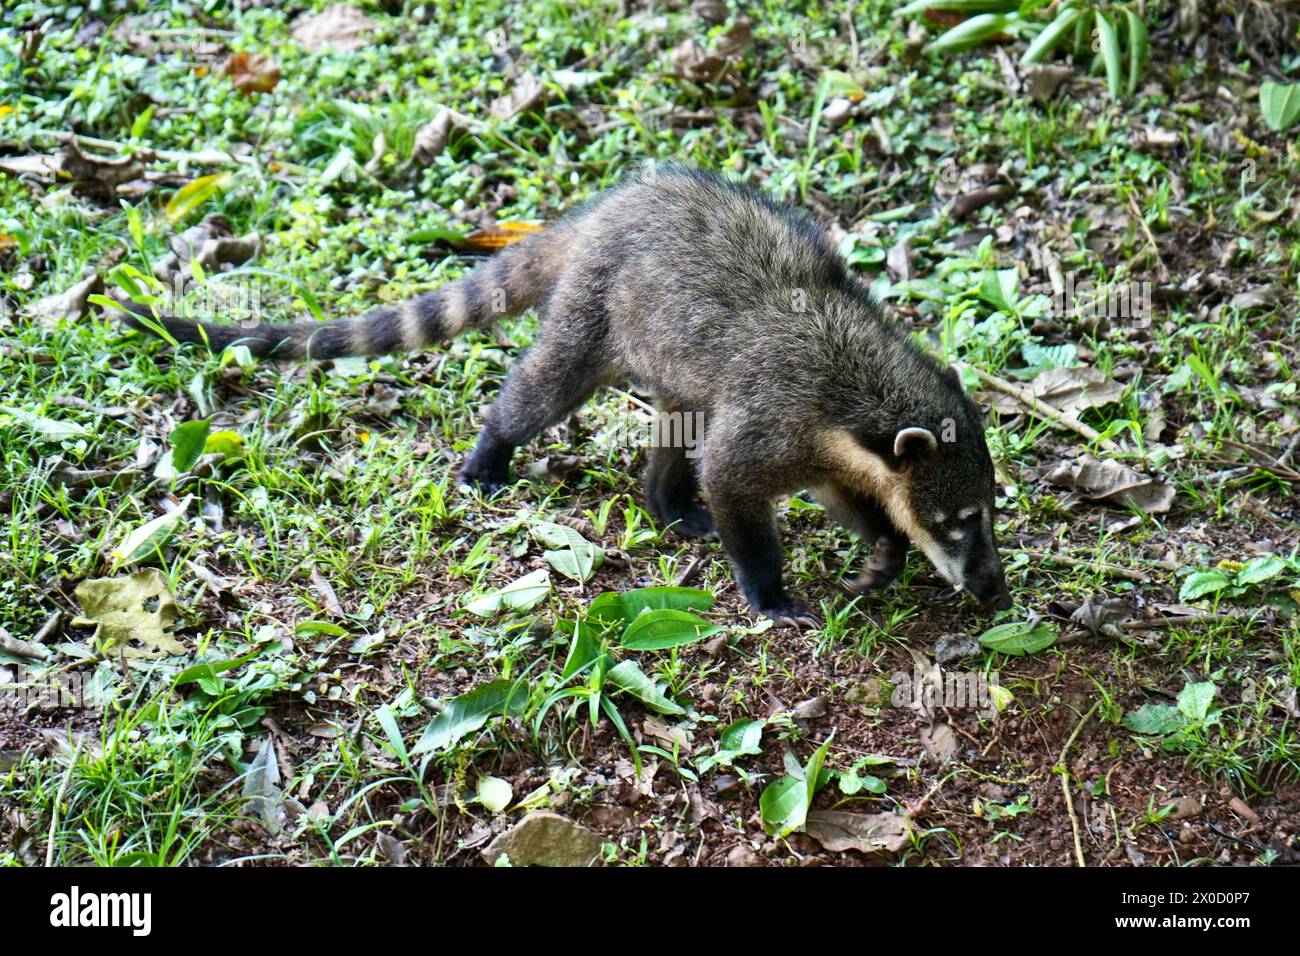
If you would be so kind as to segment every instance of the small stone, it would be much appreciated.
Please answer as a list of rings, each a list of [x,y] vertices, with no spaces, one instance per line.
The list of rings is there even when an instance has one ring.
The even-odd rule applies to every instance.
[[[600,850],[602,839],[598,834],[560,815],[547,811],[534,811],[525,816],[520,822],[495,838],[482,854],[488,864],[495,864],[504,854],[513,866],[536,865],[558,867],[582,867],[590,865]]]

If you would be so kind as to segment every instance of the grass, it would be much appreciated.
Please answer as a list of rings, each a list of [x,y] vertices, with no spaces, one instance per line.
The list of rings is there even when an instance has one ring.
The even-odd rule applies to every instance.
[[[678,43],[720,44],[731,28],[658,7],[616,17],[606,3],[486,0],[464,5],[363,4],[378,27],[361,51],[307,53],[276,6],[208,10],[201,25],[163,4],[103,4],[104,37],[76,39],[92,18],[67,5],[19,5],[0,35],[1,152],[52,151],[58,130],[164,156],[214,148],[238,157],[223,188],[173,223],[165,208],[180,186],[216,168],[158,158],[147,167],[164,174],[147,194],[107,203],[0,174],[0,406],[0,469],[0,501],[10,520],[0,544],[0,622],[13,637],[31,637],[55,611],[77,614],[76,583],[123,570],[110,552],[130,532],[192,494],[184,519],[155,558],[180,606],[187,658],[129,661],[65,621],[56,658],[103,681],[102,712],[44,713],[0,737],[0,820],[0,863],[31,864],[53,831],[55,859],[65,864],[225,863],[241,859],[348,865],[392,863],[398,846],[422,863],[468,863],[506,818],[477,802],[480,777],[507,779],[514,807],[550,807],[600,828],[610,863],[662,863],[678,846],[715,863],[741,842],[784,864],[817,849],[805,836],[773,842],[754,821],[760,791],[836,731],[827,764],[838,772],[877,752],[906,761],[883,773],[887,791],[819,798],[855,810],[899,809],[938,787],[926,828],[899,860],[910,865],[1000,858],[1056,863],[1035,838],[1067,824],[1031,754],[1050,759],[1094,699],[1106,700],[1075,783],[1116,779],[1111,805],[1137,845],[1167,863],[1161,800],[1140,778],[1147,748],[1175,789],[1228,787],[1282,816],[1300,767],[1293,698],[1300,671],[1294,566],[1249,593],[1196,604],[1204,612],[1274,605],[1277,617],[1229,618],[1141,633],[1142,641],[1085,637],[1024,659],[984,652],[957,667],[999,671],[1013,698],[998,724],[957,721],[998,763],[925,764],[912,713],[861,702],[865,683],[906,669],[944,633],[979,634],[987,623],[938,596],[934,576],[914,557],[902,582],[855,604],[835,584],[866,558],[865,549],[798,496],[784,510],[794,585],[822,605],[824,628],[795,638],[748,617],[721,554],[654,527],[635,480],[642,457],[617,428],[639,413],[636,394],[614,389],[517,456],[525,480],[491,501],[457,491],[454,474],[512,357],[536,331],[530,314],[431,353],[305,367],[252,362],[128,334],[97,306],[76,321],[34,319],[30,306],[96,272],[117,289],[164,258],[173,237],[213,213],[264,242],[244,271],[200,280],[253,287],[274,320],[356,313],[433,288],[479,261],[427,237],[498,221],[550,219],[610,184],[640,159],[681,160],[742,177],[835,223],[847,258],[933,351],[1017,382],[1032,374],[1034,349],[1057,349],[1126,383],[1122,401],[1081,414],[1100,433],[1131,437],[1122,459],[1174,483],[1176,508],[1163,517],[1070,502],[1038,476],[1084,443],[1033,418],[991,420],[988,436],[1004,488],[999,523],[1019,619],[1100,594],[1174,605],[1185,571],[1297,548],[1294,484],[1259,470],[1214,477],[1243,461],[1232,441],[1278,453],[1295,436],[1298,230],[1283,212],[1294,202],[1294,143],[1267,131],[1253,110],[1232,150],[1208,149],[1209,96],[1226,81],[1208,62],[1157,51],[1151,82],[1125,103],[1105,103],[1102,82],[1077,75],[1073,94],[1046,104],[1006,92],[989,46],[950,58],[915,54],[884,2],[853,5],[854,46],[844,25],[849,5],[764,3],[753,11],[753,36],[716,84],[687,79],[672,64]],[[665,719],[626,693],[564,677],[571,628],[599,594],[674,583],[689,569],[719,603],[704,615],[726,642],[623,654],[690,712]],[[545,565],[536,521],[567,522],[605,552],[605,565],[586,583],[560,577],[542,602],[520,613],[475,617],[464,605]],[[1152,321],[1081,330],[1049,312],[1052,267],[1103,286],[1173,275]],[[445,703],[499,678],[529,684],[528,706],[430,754],[411,750]],[[1119,717],[1194,680],[1214,682],[1219,721],[1168,743],[1132,734]],[[154,470],[177,425],[200,419],[238,435],[243,451],[168,480]],[[968,178],[989,164],[1015,194],[959,222],[935,196],[945,162]],[[521,70],[579,72],[584,86],[552,89],[548,107],[500,123],[485,118]],[[250,802],[250,767],[263,740],[278,746],[282,830],[268,834]],[[274,94],[239,95],[217,69],[229,50],[272,53],[282,73]],[[819,69],[845,70],[864,91],[860,112],[840,127],[817,123]],[[737,719],[767,720],[761,752],[701,775],[697,763]],[[473,119],[427,167],[410,160],[415,132],[445,106]],[[969,796],[989,775],[1022,782],[973,816]],[[902,239],[915,254],[914,277],[890,281],[885,260]],[[717,812],[711,829],[681,823],[675,795]],[[177,684],[188,665],[252,657],[235,668]],[[636,798],[632,763],[659,764],[658,789]],[[47,18],[38,58],[22,62],[22,33]],[[1059,547],[1080,560],[1058,567],[1024,553]],[[1177,133],[1174,147],[1144,146],[1148,127]],[[803,718],[798,705],[824,695],[830,716]],[[32,676],[22,659],[0,653],[0,670]],[[1113,577],[1112,566],[1149,572],[1146,584]],[[49,740],[82,740],[75,763]],[[102,472],[81,485],[66,470]]]

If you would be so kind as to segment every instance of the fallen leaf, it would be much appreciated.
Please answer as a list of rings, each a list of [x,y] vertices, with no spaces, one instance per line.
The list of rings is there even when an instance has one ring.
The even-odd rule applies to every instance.
[[[830,810],[816,810],[809,813],[804,831],[830,852],[855,850],[865,853],[881,852],[896,853],[909,845],[911,836],[911,822],[905,815],[891,812],[867,814]]]
[[[250,97],[254,93],[269,93],[276,87],[280,79],[280,70],[271,58],[263,54],[240,51],[231,54],[219,69],[218,73],[228,77],[235,89]]]
[[[32,315],[47,322],[74,321],[81,319],[88,313],[88,296],[102,291],[102,280],[96,275],[87,278],[62,293],[43,298],[29,306],[27,311]]]
[[[954,731],[945,722],[937,722],[921,730],[919,736],[920,742],[924,750],[938,763],[945,763],[955,758],[960,753],[961,747]]]
[[[128,183],[142,176],[142,167],[135,159],[134,154],[117,158],[108,158],[82,152],[74,139],[69,139],[63,143],[58,158],[60,179],[71,180],[74,191],[102,202],[116,202],[119,190]]]
[[[1167,513],[1176,494],[1173,486],[1159,480],[1145,476],[1113,459],[1098,460],[1088,455],[1076,461],[1060,463],[1045,475],[1045,480],[1054,485],[1071,489],[1086,499],[1105,502],[1124,507],[1133,507],[1150,514]]]
[[[412,151],[412,160],[420,166],[427,166],[439,155],[443,152],[449,140],[451,132],[456,127],[455,116],[450,110],[443,108],[431,122],[421,127],[415,134]]]
[[[511,866],[583,867],[590,865],[599,852],[602,839],[597,833],[551,811],[539,810],[527,814],[519,823],[496,837],[481,855],[490,864],[497,864],[504,856]]]
[[[293,38],[311,52],[317,52],[327,44],[341,51],[349,52],[361,49],[367,42],[363,35],[376,27],[377,23],[368,17],[357,7],[350,4],[338,3],[328,7],[319,14],[301,16],[294,23],[291,30]]]
[[[544,104],[547,96],[546,86],[536,74],[530,72],[523,74],[516,79],[513,86],[500,96],[493,100],[489,108],[490,115],[497,120],[504,121],[522,113],[531,111]]]
[[[1076,414],[1088,408],[1099,407],[1119,401],[1123,396],[1126,387],[1091,367],[1079,366],[1046,369],[1033,378],[1025,387],[1037,398],[1068,414]],[[998,392],[994,404],[999,412],[1016,415],[1020,410],[1018,403],[1010,397]]]
[[[264,738],[257,755],[251,763],[245,776],[242,794],[247,799],[247,807],[261,822],[269,834],[274,835],[282,830],[286,815],[283,791],[280,786],[281,775],[273,742],[269,736]]]
[[[95,638],[104,648],[121,645],[126,657],[142,659],[188,654],[187,648],[172,636],[171,631],[178,616],[177,606],[162,573],[157,568],[149,568],[130,575],[87,580],[78,585],[75,592],[82,614],[71,623],[78,626],[96,626]]]
[[[532,233],[540,230],[544,227],[539,223],[507,221],[482,229],[476,230],[464,238],[464,244],[476,248],[486,250],[497,250],[522,240]]]

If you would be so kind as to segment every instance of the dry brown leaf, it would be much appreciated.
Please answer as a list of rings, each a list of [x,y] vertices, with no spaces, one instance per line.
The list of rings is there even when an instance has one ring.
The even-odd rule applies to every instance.
[[[148,659],[187,654],[189,650],[172,636],[171,631],[178,617],[177,606],[163,575],[157,568],[149,568],[130,575],[86,580],[77,586],[75,594],[83,614],[71,622],[78,626],[96,626],[95,637],[105,648],[115,650],[120,647],[125,657]]]
[[[88,298],[91,294],[102,291],[102,284],[100,276],[92,276],[73,286],[63,293],[42,298],[28,307],[28,313],[49,323],[60,321],[75,321],[84,317],[88,310]]]
[[[911,836],[911,823],[906,815],[890,812],[867,814],[830,810],[815,810],[808,813],[804,831],[830,852],[841,852],[855,850],[865,853],[882,852],[892,853],[901,851],[909,844]]]
[[[231,54],[219,69],[219,74],[228,77],[235,88],[249,97],[254,93],[270,93],[280,81],[280,71],[275,62],[267,55],[240,51]]]
[[[1098,460],[1088,455],[1076,461],[1061,462],[1044,476],[1049,483],[1071,489],[1089,500],[1102,501],[1124,507],[1135,507],[1149,514],[1167,513],[1175,496],[1175,488],[1164,482],[1144,475],[1112,459]]]
[[[484,229],[476,230],[465,237],[465,244],[482,250],[497,250],[522,240],[532,233],[541,230],[543,225],[535,223],[506,221]]]
[[[412,152],[412,158],[418,165],[427,166],[446,148],[452,130],[456,127],[454,114],[450,110],[443,108],[437,115],[434,120],[420,128],[415,135]]]
[[[547,97],[547,87],[536,74],[530,72],[519,76],[512,87],[491,103],[489,110],[491,116],[497,120],[504,121],[522,113],[531,111],[543,105]]]
[[[367,45],[363,35],[377,26],[376,22],[368,17],[358,8],[350,4],[336,3],[318,14],[301,16],[292,26],[292,37],[311,52],[317,52],[327,44],[341,51],[349,52],[357,50]]]

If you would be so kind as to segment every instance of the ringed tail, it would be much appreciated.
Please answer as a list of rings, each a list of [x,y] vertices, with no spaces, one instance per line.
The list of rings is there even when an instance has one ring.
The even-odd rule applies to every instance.
[[[504,316],[518,313],[540,302],[557,279],[564,256],[563,227],[551,227],[511,245],[464,276],[411,299],[372,310],[362,316],[279,324],[263,322],[237,325],[161,316],[156,321],[178,342],[205,344],[216,353],[231,345],[245,345],[254,356],[294,360],[320,360],[352,356],[375,357],[396,352],[416,350],[453,337],[468,329],[489,327]],[[149,324],[154,317],[142,307],[130,306],[137,314],[124,314],[121,319],[134,328],[156,334]]]

